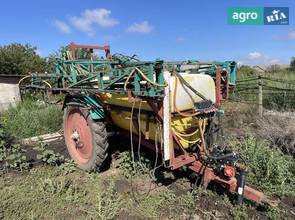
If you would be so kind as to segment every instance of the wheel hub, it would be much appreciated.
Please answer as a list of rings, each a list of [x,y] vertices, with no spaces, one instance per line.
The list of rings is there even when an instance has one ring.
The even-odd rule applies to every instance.
[[[79,164],[83,164],[87,163],[90,159],[92,155],[92,134],[91,129],[87,122],[87,120],[80,110],[78,109],[73,109],[73,110],[69,112],[65,123],[65,137],[67,146],[70,154],[75,161]]]
[[[78,142],[80,138],[80,136],[78,132],[76,131],[78,130],[74,130],[71,136],[71,139],[72,137],[73,141]]]

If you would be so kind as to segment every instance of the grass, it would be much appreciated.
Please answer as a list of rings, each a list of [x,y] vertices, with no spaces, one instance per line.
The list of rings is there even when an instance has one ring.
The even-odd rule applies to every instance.
[[[153,186],[151,192],[148,188],[151,180],[147,179],[144,174],[140,173],[133,178],[133,187],[122,171],[123,168],[113,168],[105,173],[88,173],[78,170],[70,172],[65,172],[55,163],[46,163],[46,165],[31,168],[23,172],[12,172],[0,175],[0,217],[7,219],[115,219],[128,218],[159,219],[166,218],[171,219],[204,218],[213,218],[240,219],[246,219],[256,213],[255,207],[246,204],[241,207],[233,205],[226,195],[218,195],[213,191],[209,191],[202,188],[196,188],[191,192],[185,187],[189,186],[188,179],[175,182],[176,188],[157,187]],[[263,189],[270,193],[275,188],[274,195],[280,190],[290,189],[279,195],[292,195],[291,183],[286,183],[293,178],[289,165],[284,165],[287,161],[290,165],[289,159],[278,153],[278,160],[273,158],[265,161],[268,166],[261,162],[263,155],[268,158],[271,151],[263,147],[255,145],[254,139],[247,139],[238,146],[242,151],[242,155],[251,161],[248,182],[255,184],[260,184]],[[269,209],[263,214],[271,219],[277,219],[279,209]],[[269,176],[265,175],[265,170],[274,171],[275,167],[280,167],[277,173]],[[283,181],[285,185],[280,185],[278,181]],[[124,190],[120,187],[124,183]]]
[[[0,179],[0,194],[1,198],[0,205],[0,213],[4,219],[111,219],[123,213],[127,213],[126,216],[137,216],[146,219],[157,219],[161,216],[180,218],[182,216],[195,206],[195,203],[192,194],[184,194],[177,197],[173,191],[164,188],[159,191],[151,192],[145,196],[139,199],[138,203],[134,201],[130,193],[126,193],[118,192],[114,183],[116,180],[120,182],[123,177],[119,175],[106,176],[102,177],[97,173],[87,174],[81,171],[76,171],[73,173],[65,175],[55,167],[49,166],[44,166],[32,169],[27,173],[20,175],[13,173],[2,175]]]
[[[148,173],[152,166],[151,161],[144,156],[144,153],[142,153],[142,155],[140,157],[141,160],[139,162],[139,157],[137,153],[135,153],[134,158],[134,162],[133,160],[131,152],[127,151],[120,153],[118,157],[118,169],[119,167],[121,173],[124,177],[128,179],[132,177],[142,176],[143,175],[147,176]]]
[[[32,100],[25,100],[25,102],[1,115],[1,123],[5,129],[0,129],[0,163],[7,160],[10,167],[16,171],[0,175],[0,219],[123,219],[139,218],[150,219],[158,219],[165,218],[169,219],[208,218],[243,219],[253,218],[257,212],[254,207],[247,204],[235,207],[226,195],[218,195],[213,192],[199,188],[191,192],[181,190],[181,194],[176,190],[154,186],[152,190],[148,190],[151,180],[146,178],[148,173],[152,166],[151,161],[143,155],[139,164],[137,155],[133,161],[129,152],[123,152],[117,159],[118,167],[110,170],[103,174],[95,173],[90,174],[82,171],[76,170],[72,161],[68,160],[61,155],[51,150],[46,146],[41,144],[35,147],[39,159],[46,165],[30,168],[23,156],[23,148],[18,145],[11,145],[5,140],[8,135],[27,137],[58,130],[60,128],[62,114],[61,110],[53,106],[44,105]],[[268,195],[281,197],[288,196],[295,197],[294,185],[295,181],[295,163],[293,158],[285,155],[280,151],[269,147],[267,142],[259,141],[250,134],[241,139],[232,139],[231,143],[244,159],[248,161],[249,171],[247,178],[247,182],[254,185]],[[281,213],[278,208],[268,208],[262,216],[277,220]],[[121,191],[117,184],[124,184],[127,190]],[[136,193],[132,192],[131,177],[132,176]],[[186,184],[174,183],[181,187]],[[25,119],[27,123],[19,123]],[[18,129],[16,133],[13,129]]]
[[[109,186],[107,186],[105,190],[102,190],[98,192],[97,197],[97,203],[92,206],[91,207],[89,211],[86,212],[94,219],[112,219],[123,209],[125,202],[122,195],[119,194],[114,188],[113,182],[110,182]]]
[[[274,196],[295,196],[295,190],[294,186],[295,182],[295,163],[294,159],[290,156],[284,155],[280,150],[276,149],[272,149],[268,146],[267,142],[259,141],[252,135],[248,135],[244,140],[240,141],[234,141],[232,144],[243,158],[247,161],[247,163],[249,170],[247,177],[247,181],[257,187],[265,193]]]
[[[0,116],[0,123],[8,134],[14,137],[21,138],[25,138],[29,137],[36,136],[48,133],[55,132],[61,129],[63,112],[59,107],[52,105],[47,105],[41,101],[37,101],[29,98],[22,102],[18,103],[16,107],[12,107],[5,112]]]
[[[93,186],[97,185],[89,179],[84,185],[85,189],[80,187],[79,180],[71,176],[65,176],[60,173],[53,167],[47,167],[49,166],[31,170],[28,174],[20,175],[15,175],[11,174],[3,176],[0,181],[1,188],[0,195],[2,197],[1,204],[2,211],[4,219],[64,219],[65,217],[72,218],[83,219],[85,215],[84,209],[87,210],[87,204],[90,200],[94,204],[96,199],[97,189]],[[85,195],[87,195],[87,201],[85,196]]]

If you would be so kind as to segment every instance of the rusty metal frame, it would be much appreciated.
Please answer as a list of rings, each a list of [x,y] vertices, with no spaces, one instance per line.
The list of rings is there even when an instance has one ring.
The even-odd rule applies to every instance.
[[[170,154],[170,158],[168,166],[171,170],[174,170],[185,166],[194,172],[202,176],[201,183],[203,187],[207,188],[208,184],[212,181],[220,184],[230,191],[230,192],[237,193],[238,189],[238,182],[235,177],[227,178],[221,178],[219,174],[212,168],[207,166],[199,159],[197,154],[190,154],[185,151],[181,151],[177,150],[176,145],[181,149],[180,143],[177,138],[171,130],[171,137]],[[271,204],[271,200],[268,199],[263,193],[248,186],[245,186],[244,191],[244,197],[250,200],[254,201],[258,203],[266,203]],[[161,122],[163,121],[163,107],[161,103],[149,100],[147,102],[153,111],[156,118]],[[155,151],[155,145],[153,142],[144,139],[144,135],[140,133],[143,137],[141,140],[141,144],[147,148],[151,150]],[[131,134],[125,130],[119,129],[121,134],[128,136]],[[139,136],[133,133],[133,140],[139,141]],[[162,152],[158,148],[158,152]]]
[[[215,81],[216,85],[215,89],[216,93],[216,106],[219,107],[221,106],[222,93],[221,92],[221,75],[219,66],[216,66],[216,76]]]
[[[229,97],[229,74],[227,70],[226,73],[226,95],[225,99],[228,99]]]
[[[110,61],[111,56],[110,53],[110,46],[101,46],[85,45],[79,45],[72,42],[72,43],[69,44],[70,49],[72,50],[72,55],[75,60],[76,58],[76,49],[91,49],[104,50],[105,52],[106,57],[107,61]]]
[[[181,167],[189,164],[195,161],[196,161],[196,157],[194,155],[190,155],[186,152],[176,136],[171,129],[171,133],[170,138],[171,139],[170,143],[170,154],[169,167],[173,170],[177,169]],[[158,107],[153,101],[149,100],[147,102],[156,115],[159,121],[163,122],[163,106],[161,105]],[[181,150],[182,154],[175,148],[175,143],[176,143],[178,148]]]
[[[201,162],[200,160],[197,160],[187,167],[193,171],[202,175],[202,186],[206,188],[211,181],[217,182],[218,183],[222,185],[228,190],[231,192],[236,193],[238,189],[237,180],[235,177],[228,178],[227,180],[221,178],[215,173],[213,169],[208,167]],[[263,194],[263,193],[248,186],[245,186],[244,191],[244,197],[250,200],[254,201],[258,203],[270,203],[270,199]]]

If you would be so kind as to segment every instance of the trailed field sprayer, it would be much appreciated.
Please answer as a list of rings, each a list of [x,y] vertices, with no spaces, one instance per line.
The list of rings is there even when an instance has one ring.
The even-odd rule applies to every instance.
[[[56,63],[56,73],[35,73],[30,75],[31,83],[27,88],[44,89],[50,92],[62,92],[66,94],[63,106],[64,110],[64,135],[67,148],[71,156],[81,169],[87,170],[100,169],[108,155],[108,132],[105,125],[112,126],[117,131],[144,146],[153,150],[161,155],[164,165],[173,170],[183,167],[187,167],[200,176],[202,185],[206,188],[211,180],[224,186],[227,190],[237,193],[239,203],[245,197],[258,203],[269,202],[263,193],[245,185],[245,171],[237,154],[216,143],[216,132],[218,125],[215,119],[221,113],[220,106],[221,99],[228,97],[228,87],[235,84],[235,76],[236,66],[235,62],[218,62],[204,63],[196,61],[166,62],[162,60],[148,61],[141,61],[134,57],[130,57],[119,54],[111,55],[109,46],[87,46],[77,45],[72,43]],[[94,50],[105,50],[105,57],[100,59],[95,56]],[[79,59],[82,53],[84,59]]]

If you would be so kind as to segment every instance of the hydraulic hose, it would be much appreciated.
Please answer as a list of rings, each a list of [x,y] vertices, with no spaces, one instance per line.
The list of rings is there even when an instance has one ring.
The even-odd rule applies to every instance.
[[[215,160],[220,160],[225,159],[229,157],[232,157],[236,155],[234,152],[218,156],[214,156],[209,153],[207,149],[205,140],[204,135],[204,131],[202,127],[200,122],[199,121],[199,126],[201,137],[203,148],[204,151],[206,156],[210,159]]]
[[[157,87],[164,87],[168,85],[166,83],[162,84],[159,84],[150,80],[138,67],[135,67],[128,76],[124,84],[124,90],[127,90],[127,85],[130,79],[135,72],[136,71],[148,82],[153,85]]]
[[[31,77],[31,75],[28,75],[23,77],[19,80],[18,85],[20,85],[20,83],[26,79]]]
[[[174,134],[181,140],[186,143],[190,144],[194,144],[200,140],[199,138],[198,138],[194,140],[187,140],[183,138],[179,132],[177,132],[173,129],[172,129]]]

